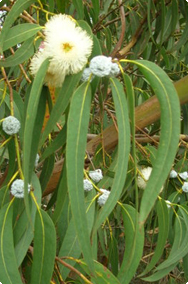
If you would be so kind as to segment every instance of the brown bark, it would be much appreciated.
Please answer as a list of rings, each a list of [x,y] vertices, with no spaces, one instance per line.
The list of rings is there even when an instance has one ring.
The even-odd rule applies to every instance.
[[[156,96],[153,96],[135,109],[135,123],[138,128],[143,128],[153,123],[159,119],[160,117],[160,105],[158,100]],[[114,125],[107,127],[103,132],[103,145],[106,151],[110,151],[111,150],[117,145],[118,141],[118,134]],[[188,102],[188,76],[187,76],[174,83],[174,85],[177,91],[180,100],[180,104],[182,105]],[[93,139],[87,143],[87,150],[90,155],[94,154],[97,147],[102,142],[100,134]]]

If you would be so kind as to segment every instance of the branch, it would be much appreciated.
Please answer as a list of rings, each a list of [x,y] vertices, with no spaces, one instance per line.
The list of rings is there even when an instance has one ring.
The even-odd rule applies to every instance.
[[[125,14],[124,7],[122,5],[122,0],[118,0],[118,3],[120,7],[120,11],[121,25],[122,29],[121,27],[121,34],[119,39],[114,49],[111,54],[112,59],[114,57],[115,57],[116,54],[120,49],[122,45],[124,38],[126,26],[125,19]]]
[[[159,119],[160,117],[160,105],[158,100],[156,96],[154,96],[149,99],[137,107],[136,106],[135,113],[135,123],[137,127],[142,128],[143,128],[153,123]],[[106,151],[110,151],[114,149],[118,142],[118,134],[116,130],[114,125],[107,127],[103,132],[103,144],[105,148]],[[185,77],[174,83],[177,92],[179,97],[180,103],[182,105],[188,102],[188,76],[185,76]],[[87,143],[87,150],[90,155],[94,155],[95,151],[97,147],[101,142],[101,135],[99,135]]]

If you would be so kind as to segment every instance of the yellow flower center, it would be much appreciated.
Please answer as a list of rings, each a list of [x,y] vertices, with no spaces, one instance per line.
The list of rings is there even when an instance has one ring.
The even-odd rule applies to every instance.
[[[68,52],[74,47],[72,46],[68,43],[64,43],[62,44],[63,50],[66,52]]]

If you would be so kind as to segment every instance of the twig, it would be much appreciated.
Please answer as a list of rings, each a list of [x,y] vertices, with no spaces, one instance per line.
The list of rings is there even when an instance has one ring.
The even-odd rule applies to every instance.
[[[19,66],[25,78],[28,83],[31,83],[31,81],[27,75],[22,65],[23,64],[19,64]],[[10,48],[11,53],[14,55],[15,53],[13,49],[14,48]]]
[[[87,283],[90,284],[94,284],[86,278],[82,273],[72,266],[61,259],[57,257],[55,257],[55,260],[59,262],[63,265],[68,268],[72,271],[74,272],[80,277]]]
[[[133,36],[131,41],[129,42],[127,46],[126,46],[122,49],[119,51],[119,55],[122,57],[124,57],[131,49],[136,43],[142,31],[143,24],[144,24],[147,18],[147,15],[145,15],[140,24],[140,25]]]
[[[121,26],[121,34],[119,39],[114,49],[111,54],[112,59],[114,56],[115,58],[115,56],[117,52],[118,51],[119,51],[122,45],[124,38],[125,31],[126,27],[125,18],[125,13],[124,8],[122,4],[122,0],[118,0],[119,6],[120,6],[120,10]]]
[[[103,16],[95,26],[93,27],[93,31],[96,33],[98,30],[98,28],[101,24],[105,18],[106,18],[112,13],[116,10],[117,10],[121,7],[119,6],[111,10],[110,11],[110,12]],[[126,2],[124,0],[121,5],[122,5]]]
[[[13,101],[13,90],[11,85],[6,74],[4,67],[1,67],[2,73],[6,83],[9,89],[10,101],[10,111],[12,116],[14,116],[14,112]]]

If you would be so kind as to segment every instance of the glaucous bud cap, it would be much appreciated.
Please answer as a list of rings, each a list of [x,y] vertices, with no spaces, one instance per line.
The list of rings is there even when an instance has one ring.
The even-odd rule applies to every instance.
[[[188,182],[184,182],[183,187],[182,185],[182,190],[187,193],[188,193]]]
[[[18,133],[20,129],[21,125],[18,119],[13,116],[9,116],[7,117],[3,120],[2,125],[3,130],[6,134],[11,135]]]
[[[186,180],[188,178],[188,174],[185,170],[185,172],[179,173],[179,176],[184,180]]]
[[[171,208],[171,204],[172,204],[169,200],[165,200],[166,203],[168,208]]]
[[[97,183],[103,178],[103,175],[101,169],[97,169],[94,171],[89,171],[89,175],[92,180]]]
[[[120,69],[117,63],[113,63],[112,61],[111,66],[110,76],[116,76],[120,73]]]
[[[106,202],[110,194],[110,191],[109,191],[105,189],[101,189],[99,190],[103,193],[98,197],[97,204],[98,202],[99,206],[103,206]]]
[[[84,82],[89,80],[90,76],[91,76],[90,83],[93,79],[95,77],[90,75],[92,74],[92,73],[90,69],[91,68],[85,68],[82,74],[81,81],[83,81]]]
[[[20,179],[16,179],[12,184],[11,186],[11,190],[10,191],[12,195],[18,198],[24,198],[24,180]],[[32,186],[28,184],[28,194],[30,191],[31,187]]]
[[[171,170],[169,177],[172,178],[176,178],[178,174],[177,173],[175,170]]]
[[[97,55],[99,56],[96,56],[91,59],[89,67],[93,75],[95,75],[99,77],[103,77],[108,76],[110,75],[112,63],[111,61],[111,57],[107,57],[102,55]]]
[[[88,192],[92,190],[93,188],[92,182],[90,180],[86,179],[84,179],[83,182],[83,186],[85,191]]]

